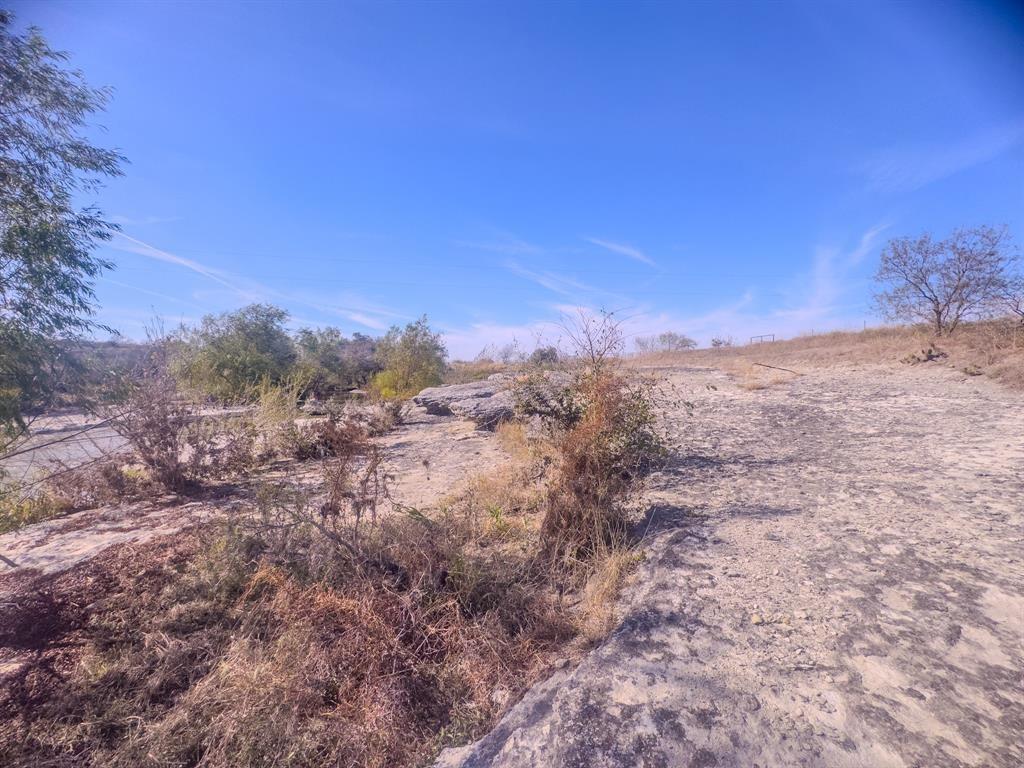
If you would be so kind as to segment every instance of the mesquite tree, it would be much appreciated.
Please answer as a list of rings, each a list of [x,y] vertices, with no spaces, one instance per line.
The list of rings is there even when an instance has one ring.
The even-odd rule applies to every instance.
[[[123,158],[118,152],[93,146],[85,136],[89,117],[106,105],[110,90],[89,87],[80,72],[66,68],[68,54],[51,49],[35,27],[22,34],[14,33],[12,14],[0,10],[0,429],[10,437],[25,429],[24,408],[43,404],[52,383],[61,341],[93,328],[94,279],[111,265],[93,253],[98,242],[109,238],[116,229],[94,206],[78,207],[75,196],[95,192],[103,177],[118,176]]]
[[[945,240],[935,240],[927,233],[915,239],[903,237],[891,240],[883,252],[876,279],[883,287],[875,296],[880,311],[890,320],[929,323],[937,335],[949,335],[965,320],[994,314],[999,299],[1009,288],[1016,259],[1007,228],[981,226],[956,230]]]

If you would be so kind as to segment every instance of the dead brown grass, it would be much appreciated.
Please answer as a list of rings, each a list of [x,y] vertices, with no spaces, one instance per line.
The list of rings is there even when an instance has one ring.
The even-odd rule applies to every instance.
[[[507,372],[511,367],[504,363],[487,359],[469,361],[455,361],[450,364],[444,375],[444,384],[460,384],[483,380],[496,373]]]
[[[587,561],[628,544],[630,533],[630,502],[640,488],[644,477],[666,450],[656,427],[653,402],[644,385],[628,379],[613,365],[584,368],[578,375],[570,397],[564,399],[557,415],[548,417],[556,458],[554,475],[547,491],[545,515],[542,528],[545,549],[549,555],[570,561]]]
[[[592,644],[604,639],[618,623],[617,606],[619,593],[628,576],[632,573],[643,558],[642,550],[637,546],[622,546],[609,549],[596,558],[591,565],[592,570],[581,591],[580,603],[574,619],[584,638]]]
[[[800,370],[800,365],[816,368],[870,364],[899,364],[906,358],[933,346],[947,356],[934,364],[947,365],[962,371],[976,371],[1013,388],[1024,389],[1024,326],[1014,320],[1006,319],[963,324],[953,335],[936,338],[929,329],[917,326],[884,327],[855,332],[840,331],[798,337],[790,340],[736,347],[650,354],[631,358],[630,365],[642,368],[670,365],[702,365],[731,369],[743,379],[749,369],[739,367],[757,362]],[[762,376],[769,377],[774,372],[766,371]],[[785,375],[780,373],[779,382],[785,380]],[[763,379],[751,377],[752,383]]]
[[[479,478],[436,516],[409,509],[378,516],[370,510],[387,495],[375,466],[373,444],[357,424],[335,424],[324,433],[323,487],[313,494],[291,485],[264,486],[254,507],[235,519],[137,549],[123,548],[57,577],[22,581],[0,608],[0,651],[19,654],[25,666],[0,681],[0,746],[6,765],[145,766],[402,766],[423,764],[442,746],[479,737],[577,632],[560,589],[537,555],[541,494],[534,458],[525,436],[508,427],[505,435],[521,456],[496,475]]]
[[[474,479],[435,514],[400,506],[378,516],[376,507],[387,502],[387,484],[374,443],[361,423],[324,420],[310,436],[311,456],[320,461],[324,483],[314,490],[286,483],[261,487],[253,505],[231,519],[140,547],[121,547],[56,577],[10,579],[0,610],[0,654],[17,657],[21,666],[0,676],[0,752],[10,766],[334,766],[410,766],[424,764],[443,746],[476,738],[578,637],[593,643],[613,628],[615,596],[640,555],[629,544],[625,503],[638,486],[654,433],[649,402],[611,371],[582,377],[565,397],[571,420],[539,438],[517,424],[502,425],[498,437],[511,459],[500,470]]]
[[[223,766],[312,765],[397,766],[420,764],[442,745],[476,736],[542,671],[548,655],[573,633],[530,561],[495,555],[505,534],[493,529],[403,516],[388,520],[361,538],[362,568],[314,525],[289,525],[254,512],[247,520],[133,550],[127,548],[51,580],[42,579],[21,585],[3,609],[0,643],[8,651],[23,651],[24,667],[4,679],[0,699],[0,745],[7,765],[146,766],[185,765]]]

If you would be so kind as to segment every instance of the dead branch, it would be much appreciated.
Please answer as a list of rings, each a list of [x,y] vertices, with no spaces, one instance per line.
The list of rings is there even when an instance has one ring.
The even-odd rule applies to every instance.
[[[803,374],[799,372],[786,368],[780,367],[754,362],[753,365],[766,368],[788,372],[798,376],[802,376]]]

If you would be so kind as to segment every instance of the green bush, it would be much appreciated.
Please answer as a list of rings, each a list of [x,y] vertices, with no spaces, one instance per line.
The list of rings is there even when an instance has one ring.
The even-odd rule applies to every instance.
[[[386,400],[407,399],[427,387],[441,384],[446,365],[447,352],[439,334],[431,330],[425,316],[401,329],[394,325],[378,343],[376,357],[382,370],[372,378],[371,387],[378,396]]]
[[[198,329],[184,332],[175,367],[176,376],[192,387],[225,403],[251,399],[255,387],[262,382],[279,383],[289,375],[297,359],[295,345],[283,326],[290,316],[287,311],[271,305],[253,304],[236,311],[204,317]]]
[[[0,534],[11,532],[25,526],[59,516],[69,511],[64,501],[49,493],[26,493],[20,485],[8,482],[0,477]]]
[[[298,351],[300,372],[308,381],[307,392],[319,398],[326,398],[343,391],[364,386],[379,369],[375,354],[377,343],[375,339],[360,333],[354,333],[351,339],[347,338],[337,328],[330,327],[321,329],[299,329],[295,340]]]

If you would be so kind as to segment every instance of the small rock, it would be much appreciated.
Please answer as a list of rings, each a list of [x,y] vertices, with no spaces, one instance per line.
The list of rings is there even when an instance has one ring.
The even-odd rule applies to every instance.
[[[759,710],[761,705],[759,701],[754,695],[746,694],[740,697],[739,705],[742,710],[746,712],[753,712]]]
[[[764,618],[759,614],[755,614],[757,613],[751,615],[750,619],[750,623],[754,625],[760,625],[764,624]]]

